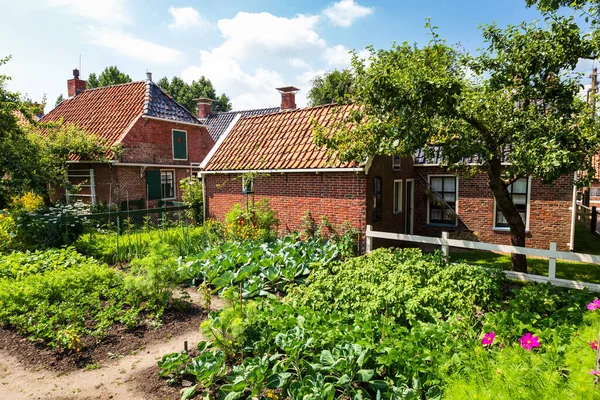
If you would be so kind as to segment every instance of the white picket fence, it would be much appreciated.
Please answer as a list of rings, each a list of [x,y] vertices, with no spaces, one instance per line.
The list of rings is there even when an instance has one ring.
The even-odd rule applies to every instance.
[[[525,281],[530,281],[544,283],[549,282],[554,285],[563,287],[580,289],[587,288],[593,292],[600,292],[600,284],[568,280],[564,279],[556,278],[556,261],[557,259],[587,263],[592,264],[600,264],[600,256],[587,254],[566,252],[556,250],[556,243],[551,242],[549,250],[543,249],[527,248],[508,245],[500,245],[471,241],[452,239],[448,239],[448,232],[442,232],[442,238],[385,232],[373,231],[371,225],[367,225],[366,232],[366,252],[373,250],[373,239],[377,238],[427,244],[440,245],[444,255],[448,256],[450,247],[454,247],[506,253],[517,254],[548,258],[549,262],[548,276],[543,276],[517,272],[513,271],[503,271],[510,278]]]

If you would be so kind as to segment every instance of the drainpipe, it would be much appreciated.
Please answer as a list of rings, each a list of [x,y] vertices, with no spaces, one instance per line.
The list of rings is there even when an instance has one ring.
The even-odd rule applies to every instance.
[[[574,251],[575,233],[575,228],[577,212],[577,187],[575,183],[573,185],[572,206],[571,225],[570,240],[569,247],[570,251]],[[574,174],[574,183],[577,179],[577,171]]]
[[[206,201],[206,191],[205,178],[206,174],[201,173],[203,172],[198,172],[198,175],[201,180],[202,184],[203,203],[202,207],[203,217],[203,224],[206,220],[206,206],[207,208]]]

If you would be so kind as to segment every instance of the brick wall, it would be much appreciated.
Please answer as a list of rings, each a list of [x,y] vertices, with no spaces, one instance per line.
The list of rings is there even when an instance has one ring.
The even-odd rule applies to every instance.
[[[264,198],[269,198],[271,206],[277,212],[280,223],[279,230],[283,234],[300,229],[302,217],[309,211],[316,221],[320,222],[322,216],[326,216],[336,229],[340,227],[347,221],[354,227],[364,232],[366,224],[365,215],[366,203],[365,199],[366,179],[364,175],[351,172],[342,172],[336,173],[324,172],[319,174],[311,173],[273,173],[267,176],[256,177],[254,183],[254,201],[258,202]],[[246,195],[242,193],[241,175],[229,174],[210,174],[205,176],[206,203],[207,217],[222,220],[235,203],[246,204]]]
[[[198,127],[190,125],[149,119],[139,118],[128,132],[122,142],[124,149],[120,162],[128,162],[162,164],[188,164],[191,162],[197,163],[201,162],[208,153],[214,144],[214,142],[205,127]],[[172,129],[187,131],[187,138],[188,160],[173,160]]]
[[[509,232],[493,230],[494,208],[494,200],[493,195],[487,184],[487,176],[481,174],[468,178],[458,173],[458,200],[457,207],[460,220],[457,228],[443,228],[427,225],[427,212],[428,196],[426,195],[428,175],[443,175],[449,173],[440,167],[415,167],[415,234],[429,236],[441,236],[441,231],[446,230],[468,240],[468,235],[462,235],[461,232],[472,231],[479,241],[498,244],[510,244]],[[571,217],[572,185],[572,178],[564,176],[551,185],[544,185],[538,180],[532,180],[531,185],[529,217],[529,230],[526,243],[527,247],[549,248],[549,242],[557,242],[559,250],[568,250],[570,238]]]

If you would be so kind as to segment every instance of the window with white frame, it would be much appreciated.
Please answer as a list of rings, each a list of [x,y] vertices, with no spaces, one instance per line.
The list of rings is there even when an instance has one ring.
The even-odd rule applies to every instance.
[[[399,214],[402,210],[402,180],[394,180],[393,198],[394,214]]]
[[[175,189],[174,185],[175,179],[175,170],[161,170],[161,195],[162,199],[171,199],[175,198]]]
[[[381,221],[382,217],[382,177],[374,177],[373,182],[373,222]]]
[[[507,189],[511,198],[517,209],[524,223],[527,224],[527,213],[529,198],[529,178],[521,178],[509,185]],[[494,228],[509,228],[509,225],[505,217],[496,204]]]
[[[395,171],[400,171],[401,169],[401,157],[396,155],[394,155],[390,158],[392,158],[392,169]]]
[[[600,187],[591,187],[590,190],[590,196],[595,197],[599,197],[600,195]]]
[[[456,225],[457,221],[456,213],[457,189],[457,178],[454,176],[429,176],[430,189],[429,204],[429,219],[428,223],[450,225]]]

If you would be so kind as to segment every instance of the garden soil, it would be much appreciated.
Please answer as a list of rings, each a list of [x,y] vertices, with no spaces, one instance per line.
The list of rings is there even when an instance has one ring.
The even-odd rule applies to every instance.
[[[163,325],[159,329],[116,330],[100,344],[76,357],[57,357],[55,352],[43,346],[33,344],[10,330],[0,329],[0,399],[79,400],[95,399],[137,400],[180,399],[179,389],[167,387],[166,381],[158,378],[157,361],[165,354],[182,351],[186,340],[190,349],[194,349],[199,341],[206,340],[199,331],[200,322],[207,316],[198,305],[199,297],[195,291],[188,290],[192,307],[180,312],[166,314]],[[213,309],[222,307],[220,298],[213,298]]]

